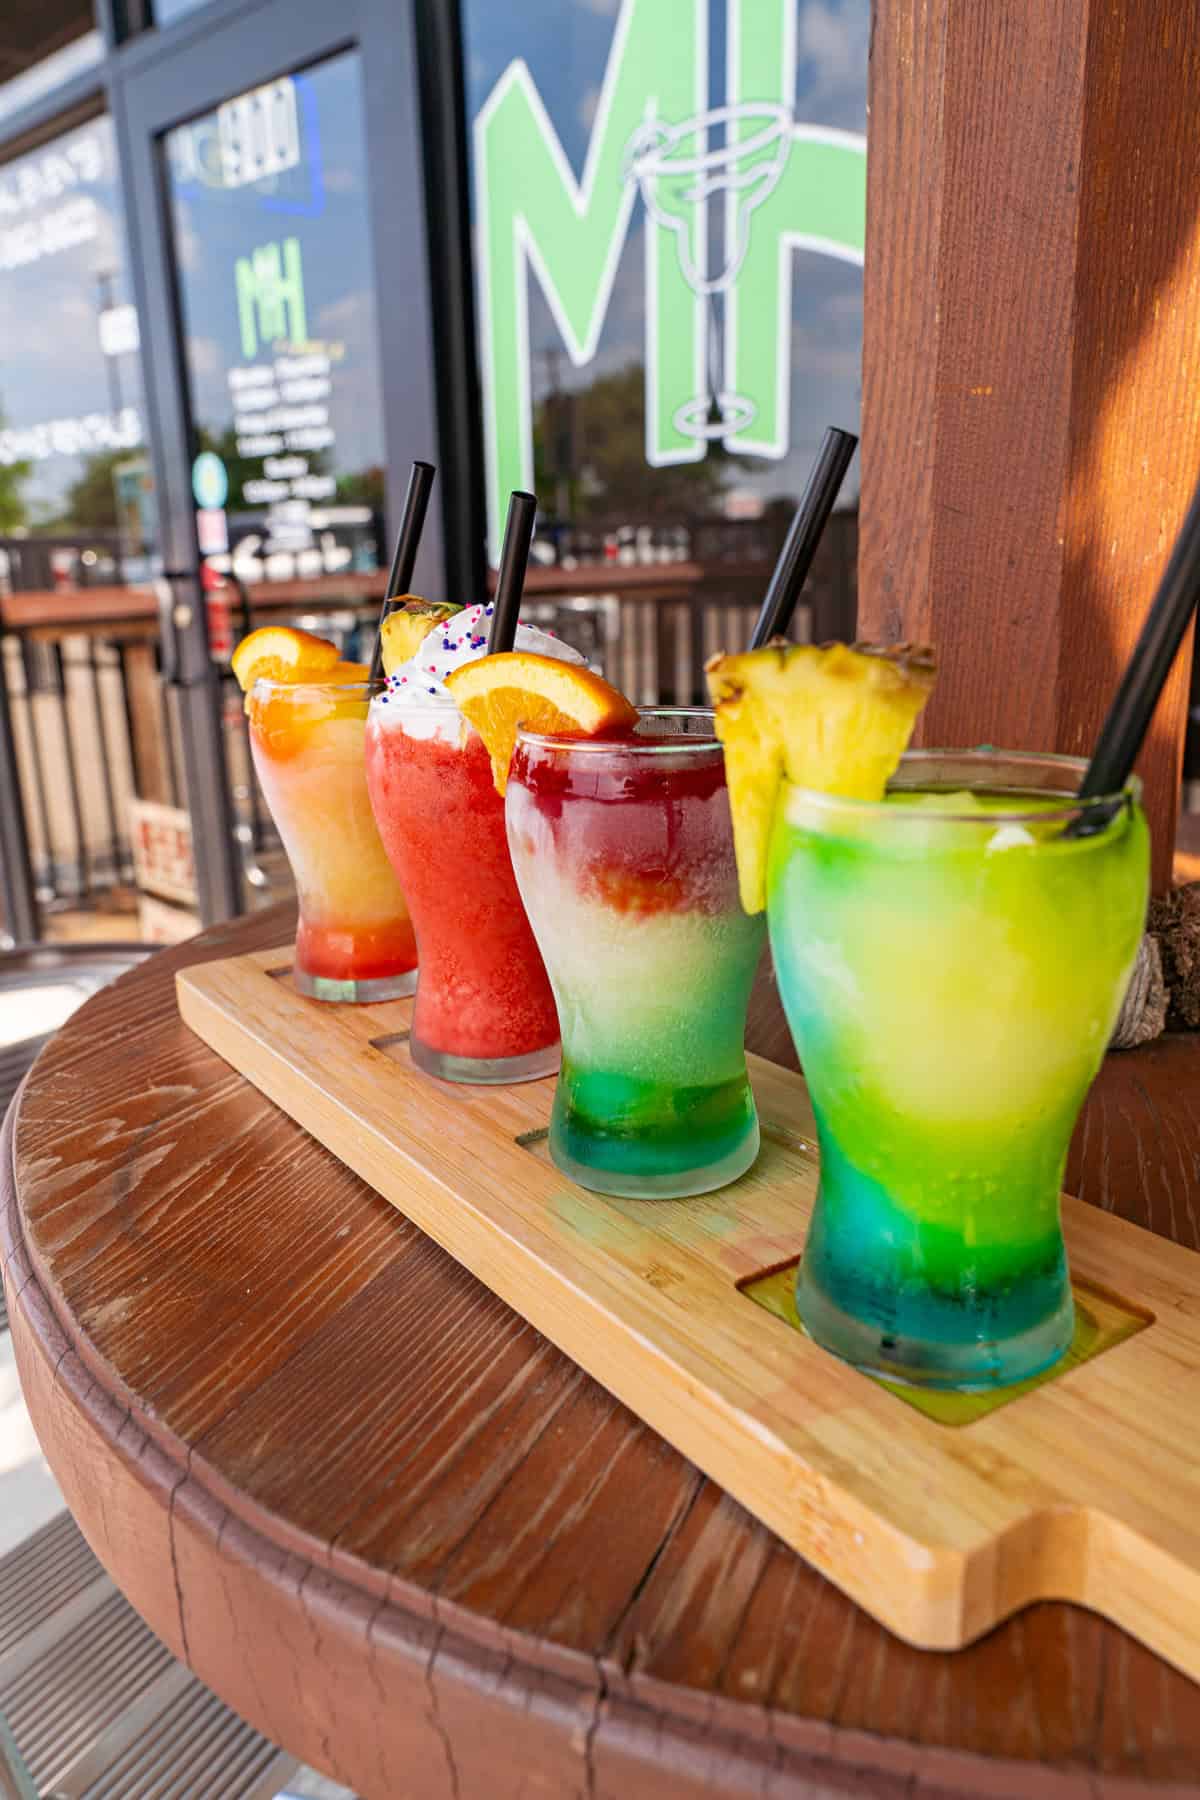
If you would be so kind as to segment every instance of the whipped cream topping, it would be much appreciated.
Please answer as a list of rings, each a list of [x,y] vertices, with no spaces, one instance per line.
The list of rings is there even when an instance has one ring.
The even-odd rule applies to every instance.
[[[445,684],[445,677],[458,668],[486,656],[493,606],[480,604],[466,608],[429,632],[412,658],[400,665],[387,679],[386,690],[371,702],[371,719],[385,725],[403,712],[406,731],[411,735],[444,735],[457,738],[461,716]],[[519,623],[513,649],[583,665],[586,658],[553,634]],[[429,710],[428,731],[413,731],[412,712]],[[444,731],[439,728],[438,715],[447,723]]]

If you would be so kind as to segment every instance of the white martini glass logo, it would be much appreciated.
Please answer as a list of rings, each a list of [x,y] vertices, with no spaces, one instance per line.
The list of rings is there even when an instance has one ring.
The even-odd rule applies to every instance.
[[[782,104],[749,102],[710,109],[674,125],[648,118],[634,133],[627,152],[626,177],[638,183],[645,206],[657,225],[674,234],[681,272],[692,291],[710,303],[710,395],[690,398],[674,414],[674,425],[682,434],[702,439],[718,439],[745,429],[757,414],[754,402],[729,390],[717,373],[716,321],[711,315],[712,298],[728,291],[737,279],[749,247],[753,212],[777,187],[793,145],[792,115]],[[718,271],[710,272],[707,256],[707,206],[716,193],[725,196],[724,259]],[[722,130],[725,141],[709,149],[710,134]]]

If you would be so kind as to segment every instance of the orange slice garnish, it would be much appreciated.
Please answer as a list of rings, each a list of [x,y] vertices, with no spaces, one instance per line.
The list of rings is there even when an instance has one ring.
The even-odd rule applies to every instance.
[[[444,684],[489,751],[496,788],[503,795],[519,725],[543,733],[573,732],[591,736],[630,729],[637,721],[637,709],[614,687],[583,666],[528,652],[509,652],[487,656],[459,668],[447,677]]]
[[[336,644],[307,632],[289,627],[270,626],[254,631],[241,641],[231,659],[232,671],[242,690],[247,692],[258,679],[292,682],[339,679],[329,673],[341,662]]]

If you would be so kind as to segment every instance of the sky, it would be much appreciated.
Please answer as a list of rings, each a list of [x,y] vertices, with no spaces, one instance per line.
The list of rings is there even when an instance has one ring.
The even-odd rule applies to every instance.
[[[40,232],[51,214],[81,203],[88,211],[90,235],[83,241],[13,266],[0,266],[0,420],[11,428],[111,410],[109,370],[100,349],[98,273],[114,272],[113,299],[119,303],[129,301],[124,221],[116,172],[114,133],[110,119],[101,116],[28,156],[0,167],[0,188],[10,204],[0,203],[0,255],[6,265],[15,258],[4,250],[5,234],[29,226]],[[83,465],[77,456],[55,455],[38,462],[21,491],[27,502],[43,514],[52,513]],[[141,409],[141,386],[136,354],[124,354],[117,359],[122,404]],[[25,178],[42,190],[32,204],[22,204]],[[53,191],[68,166],[80,179]]]

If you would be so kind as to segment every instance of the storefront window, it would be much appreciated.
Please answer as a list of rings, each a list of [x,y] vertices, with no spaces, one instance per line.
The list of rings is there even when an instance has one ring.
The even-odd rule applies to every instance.
[[[0,580],[23,588],[143,579],[156,568],[153,494],[143,436],[138,324],[128,285],[122,208],[112,121],[101,116],[28,155],[0,165]]]
[[[494,561],[509,489],[536,486],[560,547],[617,537],[657,555],[697,517],[747,519],[789,511],[828,423],[857,429],[861,361],[868,0],[512,0],[463,0],[490,550]],[[842,498],[854,503],[856,470]]]
[[[384,442],[358,54],[350,51],[307,71],[234,97],[214,113],[170,133],[167,145],[193,426],[193,476],[201,550],[216,568],[249,581],[304,578],[378,568],[383,541]]]

